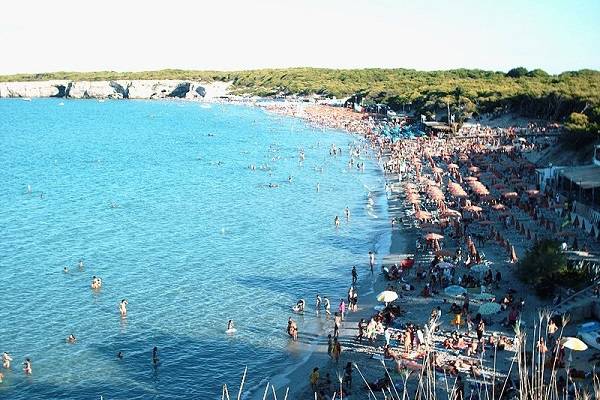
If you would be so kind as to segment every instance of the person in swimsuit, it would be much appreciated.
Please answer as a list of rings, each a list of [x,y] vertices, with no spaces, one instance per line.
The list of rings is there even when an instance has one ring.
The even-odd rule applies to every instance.
[[[227,326],[227,330],[230,331],[230,330],[235,329],[233,320],[229,320]]]
[[[338,216],[335,216],[334,222],[337,229],[338,227],[339,229],[340,223],[340,221]]]
[[[72,334],[70,334],[67,338],[67,340],[66,338],[67,343],[72,344],[76,343],[76,337]]]
[[[305,306],[305,301],[304,299],[299,299],[296,305],[296,308],[297,312],[302,313],[304,312]]]
[[[31,361],[29,358],[26,358],[25,362],[23,364],[23,370],[26,375],[30,375],[32,374],[32,370]]]
[[[12,358],[9,353],[5,352],[3,352],[2,355],[2,364],[3,368],[8,369],[10,369],[10,364],[13,359]]]
[[[323,302],[324,300],[324,305],[325,311],[327,316],[331,315],[330,308],[330,303],[329,299],[325,296]]]
[[[119,309],[121,317],[126,317],[127,313],[127,309],[128,301],[125,299],[123,299],[120,303],[119,305]]]

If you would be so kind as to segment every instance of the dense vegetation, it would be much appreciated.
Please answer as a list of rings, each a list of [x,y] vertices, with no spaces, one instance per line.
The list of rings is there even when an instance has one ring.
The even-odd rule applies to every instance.
[[[519,66],[506,73],[489,71],[464,69],[426,72],[404,69],[364,69],[346,70],[309,68],[269,69],[231,72],[170,70],[124,73],[107,71],[86,73],[65,72],[0,76],[0,81],[24,81],[58,79],[81,80],[158,79],[188,79],[208,81],[232,81],[234,93],[264,96],[317,94],[329,97],[335,96],[339,98],[358,94],[368,103],[384,103],[396,110],[403,109],[425,113],[445,109],[448,102],[459,120],[466,116],[479,113],[496,113],[511,111],[527,116],[558,120],[564,120],[573,112],[584,113],[592,120],[591,110],[600,105],[600,71],[586,70],[567,72],[557,75],[550,75],[539,69],[529,71]]]
[[[565,254],[561,251],[559,242],[551,240],[543,240],[535,243],[533,247],[528,250],[524,258],[519,262],[518,269],[518,276],[525,282],[532,285],[535,289],[537,294],[542,297],[549,297],[553,295],[555,289],[559,284],[567,287],[578,288],[590,281],[591,277],[587,275],[587,272],[568,268]]]

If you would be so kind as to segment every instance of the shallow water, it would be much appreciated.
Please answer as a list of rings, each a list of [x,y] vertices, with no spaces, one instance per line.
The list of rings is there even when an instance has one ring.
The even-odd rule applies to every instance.
[[[56,99],[36,99],[32,101],[0,100],[0,207],[0,311],[0,351],[9,351],[15,360],[0,389],[0,397],[13,399],[80,398],[128,399],[143,398],[218,398],[223,382],[237,387],[245,365],[249,367],[247,387],[254,387],[264,378],[274,376],[301,358],[296,345],[290,343],[284,330],[291,306],[302,296],[312,305],[316,292],[330,296],[334,308],[350,283],[350,267],[356,263],[361,275],[368,273],[368,250],[387,251],[382,240],[388,230],[382,174],[374,161],[365,157],[366,171],[347,170],[348,144],[359,139],[341,132],[317,130],[297,120],[267,114],[259,109],[230,105],[202,107],[195,103],[156,101],[63,101]],[[25,378],[20,365],[26,356],[33,360],[33,376]],[[117,306],[123,297],[129,299],[129,315],[122,321]],[[95,294],[89,287],[93,275],[103,277],[103,288]],[[228,319],[234,319],[239,332],[229,337],[224,333]],[[333,142],[343,149],[343,157],[331,157],[328,149]],[[154,369],[151,360],[152,346],[159,347],[160,364]],[[315,324],[309,314],[298,322],[300,331]],[[64,343],[70,332],[79,338],[74,346]],[[342,217],[345,205],[352,210],[349,223]],[[343,220],[338,231],[332,222],[336,214]],[[303,147],[307,159],[301,164],[298,154]],[[84,258],[85,270],[77,269],[78,259]],[[123,360],[116,359],[117,351],[124,351]],[[369,207],[369,188],[374,205]]]

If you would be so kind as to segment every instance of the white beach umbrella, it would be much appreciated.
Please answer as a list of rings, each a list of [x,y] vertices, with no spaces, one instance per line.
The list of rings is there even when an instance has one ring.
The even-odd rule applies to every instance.
[[[387,291],[387,290],[382,292],[377,296],[377,300],[380,302],[389,303],[397,299],[398,298],[398,294],[396,292],[392,291]]]
[[[481,305],[478,312],[482,315],[489,315],[497,313],[501,309],[501,305],[498,303],[493,302],[489,302]]]
[[[466,293],[466,289],[460,286],[456,285],[447,286],[444,290],[445,293],[450,296],[457,297]]]
[[[562,345],[566,348],[576,351],[584,351],[588,349],[588,347],[584,342],[579,339],[575,337],[564,337],[561,341]]]

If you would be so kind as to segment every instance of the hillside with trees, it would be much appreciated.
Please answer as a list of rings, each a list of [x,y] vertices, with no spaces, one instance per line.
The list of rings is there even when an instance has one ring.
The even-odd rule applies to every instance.
[[[469,116],[485,113],[513,112],[523,116],[568,122],[573,129],[579,132],[595,132],[600,122],[600,71],[586,70],[565,72],[558,75],[551,75],[540,69],[529,70],[519,67],[506,72],[461,69],[444,71],[420,71],[405,69],[359,69],[347,70],[308,68],[268,69],[229,72],[180,70],[173,69],[143,72],[66,72],[8,75],[0,76],[0,81],[22,81],[63,79],[70,80],[183,79],[205,81],[231,81],[233,94],[265,96],[316,95],[341,98],[358,94],[367,103],[385,103],[393,109],[424,113],[444,109],[448,103],[459,121]]]

